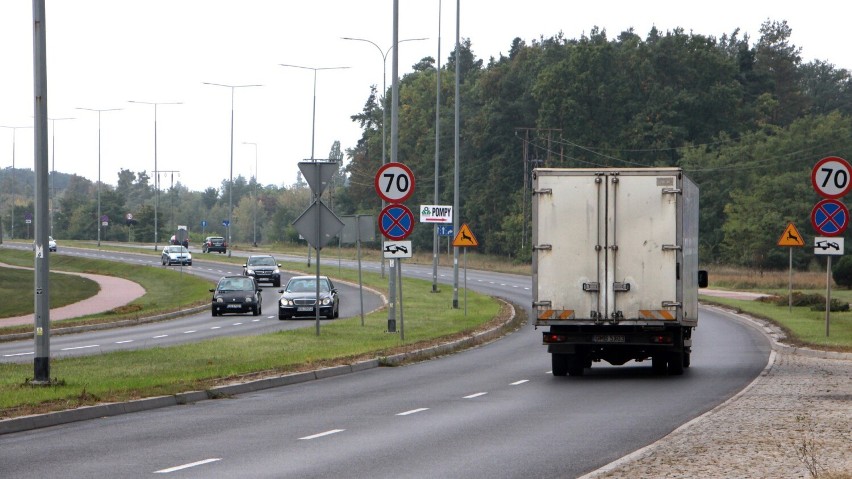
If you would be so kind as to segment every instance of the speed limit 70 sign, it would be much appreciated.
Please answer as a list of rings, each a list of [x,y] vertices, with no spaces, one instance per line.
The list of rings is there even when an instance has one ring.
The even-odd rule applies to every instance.
[[[414,193],[415,181],[412,171],[402,163],[393,162],[386,164],[379,168],[375,176],[374,183],[377,194],[384,200],[390,203],[401,203],[407,200]]]
[[[828,199],[836,199],[845,196],[852,188],[852,168],[846,160],[838,157],[826,157],[819,161],[812,170],[811,179],[814,190],[821,196]]]

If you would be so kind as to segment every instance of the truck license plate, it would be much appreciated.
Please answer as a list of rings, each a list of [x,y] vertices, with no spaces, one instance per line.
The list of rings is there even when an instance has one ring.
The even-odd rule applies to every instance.
[[[625,343],[625,335],[594,335],[592,340],[596,343]]]

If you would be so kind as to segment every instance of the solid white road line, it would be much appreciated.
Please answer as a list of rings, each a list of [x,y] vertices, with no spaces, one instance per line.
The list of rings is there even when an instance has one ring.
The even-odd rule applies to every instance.
[[[153,473],[164,474],[174,472],[185,469],[214,462],[220,461],[222,458],[211,458],[204,460],[186,464],[169,468],[156,471]]]
[[[299,438],[299,440],[309,440],[331,435],[345,431],[345,429],[335,429],[328,431],[309,436],[307,436]]]

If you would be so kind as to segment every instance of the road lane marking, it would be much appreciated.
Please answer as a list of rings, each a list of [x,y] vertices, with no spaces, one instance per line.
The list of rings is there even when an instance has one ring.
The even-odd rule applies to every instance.
[[[405,416],[409,415],[414,414],[428,410],[430,408],[418,408],[411,410],[407,411],[396,414],[398,416]]]
[[[210,328],[212,330],[221,329],[221,327],[219,326],[215,326]]]
[[[481,392],[477,393],[462,397],[465,399],[470,399],[486,395],[487,394],[489,394],[486,392]]]
[[[169,336],[165,334],[163,335],[154,336],[152,339],[158,339],[167,337]]]
[[[328,431],[309,436],[307,436],[299,438],[299,440],[310,440],[322,437],[331,435],[345,431],[345,429],[334,429],[329,431]]]
[[[84,346],[72,347],[62,348],[61,351],[79,350],[80,349],[95,348],[100,346],[98,345],[88,345]]]
[[[184,331],[183,334],[189,334],[197,332],[196,330],[187,330],[189,331]]]
[[[244,324],[241,322],[237,322],[239,323],[233,323],[232,326],[238,326]]]
[[[153,473],[161,474],[165,474],[174,472],[206,464],[219,461],[222,459],[220,458],[212,458],[204,460],[186,464],[169,468],[156,471]]]
[[[524,380],[520,380],[509,384],[512,385],[514,385],[512,386],[523,384],[529,381],[530,380],[525,379]]]
[[[135,341],[133,340],[124,340],[122,341],[118,341],[114,343],[116,344],[122,344],[131,343]]]
[[[13,357],[18,356],[33,355],[36,353],[32,352],[27,352],[23,353],[19,353],[9,354],[5,354],[4,357]]]

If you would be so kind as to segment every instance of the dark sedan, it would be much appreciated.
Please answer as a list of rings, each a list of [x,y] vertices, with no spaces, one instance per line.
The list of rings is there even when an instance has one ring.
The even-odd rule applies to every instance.
[[[289,319],[295,316],[316,316],[317,290],[316,276],[295,276],[290,279],[284,289],[280,290],[281,295],[278,306],[278,314],[279,320]],[[329,319],[339,318],[339,297],[338,292],[330,279],[325,276],[320,276],[319,307],[319,314]]]
[[[262,314],[262,290],[254,279],[250,277],[240,276],[225,276],[218,281],[216,288],[210,289],[213,294],[212,301],[212,316],[218,316],[227,313],[246,313],[250,312],[255,316]]]

